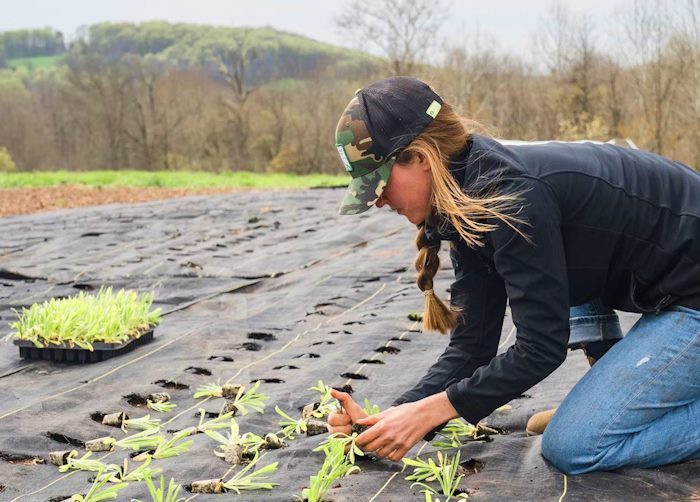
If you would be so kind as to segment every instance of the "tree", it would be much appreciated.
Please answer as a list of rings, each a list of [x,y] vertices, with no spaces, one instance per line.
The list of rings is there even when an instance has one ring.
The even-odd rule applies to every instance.
[[[351,0],[336,18],[336,24],[349,40],[357,40],[364,46],[369,43],[389,59],[389,71],[396,75],[413,74],[416,65],[435,46],[436,34],[447,17],[447,4],[442,0]]]

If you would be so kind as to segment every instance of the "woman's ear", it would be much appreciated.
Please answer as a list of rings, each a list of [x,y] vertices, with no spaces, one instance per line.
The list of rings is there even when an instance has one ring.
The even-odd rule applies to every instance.
[[[423,171],[427,172],[431,170],[430,164],[427,161],[426,157],[422,154],[418,152],[417,151],[415,158],[415,162],[417,162],[419,166]]]

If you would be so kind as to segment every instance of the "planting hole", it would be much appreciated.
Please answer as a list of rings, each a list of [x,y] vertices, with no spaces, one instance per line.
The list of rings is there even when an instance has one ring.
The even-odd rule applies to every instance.
[[[310,358],[320,358],[320,356],[319,354],[311,353],[305,353],[307,354],[302,354],[292,357],[296,359],[305,357]]]
[[[385,346],[375,349],[375,352],[392,354],[396,354],[400,352],[400,349],[390,346]]]
[[[351,379],[363,380],[367,380],[369,378],[368,377],[362,374],[356,373],[351,373],[347,372],[349,373],[344,373],[340,375],[341,377]]]
[[[333,334],[348,334],[348,335],[352,334],[352,332],[345,330],[335,330],[328,333]]]
[[[277,366],[273,368],[274,370],[287,369],[299,369],[299,367],[292,365],[280,365],[282,366]]]
[[[412,340],[403,338],[395,337],[390,338],[391,341],[398,341],[405,342],[409,342]]]
[[[132,393],[121,397],[126,400],[129,405],[140,407],[147,405],[147,399],[139,394]]]
[[[259,344],[255,342],[244,342],[237,348],[242,349],[243,349],[247,351],[257,351],[261,350],[262,346]]]
[[[104,234],[101,232],[89,232],[81,235],[80,234],[81,239],[83,237],[98,237]]]
[[[481,471],[484,467],[484,463],[473,458],[461,463],[460,464],[465,474],[466,475],[475,474]]]
[[[60,443],[67,444],[80,448],[84,448],[85,444],[84,441],[79,440],[59,433],[50,432],[46,432],[44,435],[49,438]]]
[[[358,362],[361,364],[385,364],[384,361],[383,361],[379,359],[363,359]]]
[[[277,378],[260,378],[262,379],[257,379],[251,380],[250,384],[251,383],[255,383],[258,380],[262,382],[263,383],[284,383],[285,381],[281,379]]]
[[[342,324],[346,326],[358,324],[359,325],[364,325],[365,323],[361,321],[348,321],[350,322],[346,322]]]
[[[212,372],[208,370],[209,369],[198,367],[191,366],[187,368],[184,371],[197,375],[202,375],[211,376]]]
[[[277,339],[274,335],[268,333],[260,332],[251,332],[247,334],[247,338],[249,339],[253,339],[267,341],[273,341]]]
[[[53,497],[47,500],[46,502],[63,502],[66,500],[70,500],[72,496],[70,495],[66,495],[68,496],[61,496]],[[0,488],[0,492],[2,491]]]
[[[90,418],[94,421],[100,423],[102,423],[102,420],[105,415],[104,413],[100,412],[95,412],[90,415]]]
[[[332,341],[318,341],[320,342],[315,342],[311,344],[311,346],[315,346],[324,344],[331,345],[336,343]]]
[[[233,362],[234,360],[233,358],[229,356],[212,355],[210,356],[209,356],[208,360],[218,360],[226,362]]]
[[[87,291],[91,291],[95,289],[93,285],[81,283],[77,283],[72,285],[73,288],[80,290]]]
[[[11,464],[29,465],[33,465],[42,464],[46,462],[43,458],[27,455],[18,454],[0,451],[0,459],[7,462]]]
[[[167,389],[182,390],[190,389],[188,385],[180,383],[170,380],[161,379],[152,383]]]

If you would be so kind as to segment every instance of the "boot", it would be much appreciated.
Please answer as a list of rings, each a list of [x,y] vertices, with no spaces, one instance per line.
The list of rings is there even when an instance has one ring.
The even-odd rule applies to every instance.
[[[526,434],[529,436],[539,435],[543,433],[550,421],[556,411],[556,408],[536,413],[531,416],[526,425]],[[592,367],[598,359],[604,355],[618,340],[605,340],[600,342],[596,342],[588,344],[582,344],[581,348],[583,349],[584,353],[588,360],[590,366]]]

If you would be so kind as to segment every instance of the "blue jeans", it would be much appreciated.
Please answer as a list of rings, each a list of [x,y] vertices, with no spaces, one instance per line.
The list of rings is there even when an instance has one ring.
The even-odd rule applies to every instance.
[[[626,466],[648,468],[700,457],[700,311],[680,306],[672,306],[657,313],[643,314],[626,335],[607,352],[584,376],[564,399],[545,431],[542,440],[542,455],[562,472],[575,475],[595,471],[606,471]],[[571,320],[572,348],[584,342],[621,338],[622,334],[615,313],[598,302],[571,308]]]

